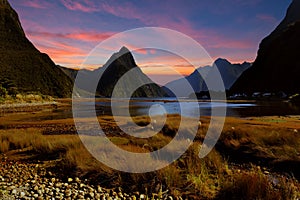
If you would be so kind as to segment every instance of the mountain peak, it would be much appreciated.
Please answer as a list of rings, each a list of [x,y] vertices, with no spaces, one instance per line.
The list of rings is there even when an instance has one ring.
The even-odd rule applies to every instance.
[[[0,0],[0,6],[5,6],[10,5],[8,1],[6,0]]]
[[[131,54],[130,50],[123,46],[118,52],[114,53],[104,65],[103,67],[106,68],[110,66],[123,66],[123,68],[130,69],[137,66],[134,59],[132,54]]]
[[[278,26],[275,31],[280,31],[286,28],[291,24],[295,22],[300,20],[300,11],[299,13],[300,7],[300,1],[298,0],[293,0],[289,7],[288,7],[285,18],[284,19]]]
[[[220,70],[229,66],[230,65],[232,64],[227,60],[222,58],[218,58],[213,64],[213,66],[215,66]]]
[[[163,89],[162,89],[144,74],[141,70],[137,65],[132,54],[124,45],[118,52],[114,53],[99,71],[101,75],[101,79],[98,85],[97,89],[98,95],[102,96],[111,97],[114,90],[117,95],[121,95],[118,97],[127,97],[132,92],[131,89],[135,88],[136,84],[141,86],[131,95],[134,97],[161,97],[167,95]],[[129,76],[121,81],[123,81],[116,90],[115,88],[116,82],[127,76]],[[130,70],[131,72],[127,74]]]
[[[120,54],[130,53],[129,49],[125,46],[123,46],[119,51]]]
[[[14,9],[12,8],[7,0],[0,0],[0,60],[1,64],[0,69],[0,82],[6,79],[10,81],[15,88],[17,88],[18,92],[42,92],[40,93],[53,96],[64,97],[70,96],[72,91],[72,82],[53,62],[48,56],[48,55],[40,53],[26,37],[20,22],[18,15]],[[5,89],[10,89],[7,85]]]
[[[6,0],[0,0],[0,39],[4,38],[4,41],[9,41],[12,39],[14,40],[18,38],[19,37],[21,41],[25,36],[25,34],[21,25],[18,15],[10,5],[8,1]],[[5,49],[8,47],[2,46],[3,49]],[[1,50],[1,46],[0,48]]]
[[[256,59],[251,68],[245,71],[230,90],[235,93],[240,93],[245,92],[250,94],[254,92],[277,92],[281,91],[292,94],[299,91],[300,86],[299,79],[300,67],[299,55],[300,38],[299,40],[300,30],[300,0],[294,0],[288,8],[286,16],[275,30],[261,42]]]
[[[217,63],[215,64],[220,63],[229,63],[230,65],[230,63],[227,59],[221,58],[217,58],[219,59],[215,59],[217,60],[213,63]]]

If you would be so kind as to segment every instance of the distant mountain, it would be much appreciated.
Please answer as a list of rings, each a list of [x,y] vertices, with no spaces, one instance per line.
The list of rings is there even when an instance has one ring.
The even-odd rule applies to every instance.
[[[232,64],[228,61],[225,59],[220,58],[216,60],[212,66],[209,66],[201,67],[196,70],[190,75],[184,78],[179,79],[168,83],[164,86],[169,89],[177,92],[177,96],[184,97],[188,97],[190,94],[195,92],[198,93],[202,91],[206,91],[208,90],[203,78],[201,75],[205,76],[208,79],[214,79],[212,71],[218,69],[220,73],[224,83],[225,89],[229,89],[232,85],[242,73],[244,70],[248,69],[251,65],[251,63],[244,62],[243,64]],[[190,89],[186,88],[187,87],[183,85],[185,81],[189,81],[188,82],[192,87],[194,91]],[[168,95],[171,95],[170,91]]]
[[[71,79],[74,83],[77,74],[79,70],[73,69],[74,68],[69,68],[58,65],[56,66],[58,67]]]
[[[300,69],[300,36],[300,0],[294,0],[289,7],[286,15],[284,19],[273,32],[262,41],[260,45],[257,57],[252,67],[245,71],[232,87],[231,90],[232,93],[248,93],[250,94],[254,92],[277,92],[294,93],[300,91],[300,83],[299,79]]]
[[[117,83],[120,79],[124,80],[119,88],[116,89],[116,94],[121,97],[127,96],[130,92],[134,92],[132,97],[162,97],[167,96],[167,93],[159,86],[153,82],[150,78],[146,76],[136,64],[134,59],[130,51],[126,47],[122,47],[119,52],[113,54],[106,63],[101,67],[93,71],[86,70],[82,70],[79,72],[83,80],[81,84],[77,86],[84,90],[91,92],[89,86],[89,81],[98,81],[99,77],[101,77],[98,83],[96,94],[97,96],[111,97]],[[135,87],[135,85],[141,86],[135,92],[130,90]],[[129,76],[123,76],[128,72],[134,70]]]
[[[70,78],[64,74],[60,68],[55,65],[49,56],[38,51],[26,37],[21,25],[17,14],[10,5],[7,0],[1,0],[0,3],[0,84],[5,85],[5,87],[14,87],[20,92],[39,92],[43,94],[60,97],[66,97],[71,95],[72,89],[72,82]]]

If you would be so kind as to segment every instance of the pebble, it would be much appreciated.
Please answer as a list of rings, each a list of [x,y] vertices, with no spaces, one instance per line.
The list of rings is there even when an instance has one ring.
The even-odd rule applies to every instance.
[[[34,164],[11,161],[2,158],[0,162],[0,181],[1,190],[8,191],[4,193],[0,193],[0,199],[35,199],[40,200],[44,199],[48,200],[73,199],[103,199],[108,200],[121,199],[123,200],[130,199],[134,200],[139,199],[149,199],[147,195],[137,192],[130,194],[123,193],[122,188],[119,187],[115,189],[105,189],[98,185],[94,186],[87,184],[87,180],[82,180],[77,177],[74,178],[68,177],[65,182],[55,177],[54,172],[49,172],[40,164]],[[171,195],[168,199],[172,200]]]

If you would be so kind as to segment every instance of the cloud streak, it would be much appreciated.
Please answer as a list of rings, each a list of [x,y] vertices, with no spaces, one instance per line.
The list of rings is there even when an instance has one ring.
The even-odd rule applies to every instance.
[[[257,47],[261,39],[270,32],[284,13],[288,3],[281,1],[274,4],[260,0],[233,0],[203,1],[193,0],[185,1],[167,0],[163,1],[157,0],[146,1],[112,0],[108,1],[102,0],[33,0],[29,1],[23,0],[10,2],[16,7],[27,35],[37,48],[46,53],[58,64],[76,67],[83,61],[86,55],[100,42],[119,32],[143,26],[155,26],[173,29],[190,36],[202,45],[214,59],[221,57],[237,62],[255,59]],[[160,56],[155,50],[143,49],[137,49],[134,45],[124,43],[125,40],[120,39],[114,49],[106,49],[101,62],[108,59],[112,51],[117,51],[118,46],[126,45],[130,49],[136,49],[134,54],[139,65],[151,74],[168,73],[161,67],[172,65],[185,74],[185,65],[180,60],[170,56]],[[169,40],[173,44],[181,47],[183,41]],[[142,35],[139,40],[145,39]],[[97,63],[92,67],[98,67]]]
[[[265,14],[257,14],[256,17],[258,19],[264,21],[268,23],[273,24],[277,22],[277,19],[271,15]]]
[[[99,7],[98,9],[93,2],[88,0],[75,1],[71,0],[61,0],[61,3],[68,9],[74,11],[90,12],[94,12],[99,11]]]
[[[52,8],[53,6],[52,4],[44,0],[43,1],[37,0],[29,0],[31,1],[24,0],[20,0],[16,2],[17,4],[25,7],[29,7],[37,9],[45,9]]]
[[[57,33],[47,32],[31,31],[27,31],[27,34],[31,36],[32,37],[36,37],[40,39],[43,38],[63,39],[69,39],[81,41],[90,42],[100,42],[110,37],[112,35],[116,33],[112,32],[81,32],[75,31],[71,33]]]

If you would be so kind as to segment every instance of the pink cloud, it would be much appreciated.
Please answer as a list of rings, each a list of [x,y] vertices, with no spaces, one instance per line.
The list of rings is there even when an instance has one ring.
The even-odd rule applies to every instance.
[[[18,2],[16,2],[20,5],[26,7],[30,7],[38,9],[44,9],[51,8],[52,6],[52,4],[46,1],[34,0],[26,1],[28,0],[22,0]]]
[[[83,56],[87,55],[87,52],[86,52],[80,48],[67,44],[60,42],[53,41],[49,41],[46,43],[42,43],[42,44],[38,42],[36,45],[38,49],[42,52],[45,52],[55,59],[55,57],[62,56]],[[36,37],[35,39],[37,39]]]
[[[99,42],[104,40],[114,34],[114,32],[102,32],[104,33],[98,32],[83,32],[73,31],[78,33],[57,33],[45,32],[31,31],[27,31],[27,34],[32,37],[40,37],[40,38],[44,37],[58,39],[69,39],[81,41],[90,42]]]
[[[217,48],[234,49],[247,49],[252,48],[258,46],[255,44],[254,46],[254,43],[249,41],[239,40],[235,40],[228,38],[216,37],[212,37],[208,43],[208,47],[211,48]],[[211,42],[212,41],[214,42]]]
[[[79,0],[80,1],[62,0],[61,1],[65,6],[65,7],[71,10],[78,10],[84,12],[105,12],[113,15],[119,17],[129,19],[136,19],[140,21],[147,26],[159,26],[176,30],[184,33],[195,39],[205,46],[209,48],[236,48],[241,49],[248,48],[254,45],[249,42],[245,41],[240,41],[222,36],[223,35],[218,34],[211,30],[203,29],[199,30],[195,29],[192,22],[179,15],[173,16],[167,13],[149,13],[149,11],[142,9],[138,9],[135,5],[130,2],[118,3],[111,1],[109,3],[101,1]],[[144,51],[140,51],[140,53],[147,53]],[[242,2],[241,0],[237,0],[235,1]],[[258,2],[261,0],[257,0],[254,2]]]
[[[259,14],[255,16],[257,17],[256,18],[260,20],[264,21],[268,23],[272,23],[273,24],[277,22],[277,19],[274,17],[270,15],[266,14]]]
[[[85,48],[87,47],[75,45],[66,41],[62,42],[57,40],[58,39],[55,34],[49,34],[43,33],[45,34],[28,34],[28,37],[41,52],[46,53],[51,57],[55,63],[66,66],[74,67],[79,66],[86,56],[90,50],[91,49]]]
[[[92,1],[86,0],[77,1],[69,0],[61,0],[61,2],[67,9],[75,11],[90,12],[94,12],[99,11],[99,9]]]

